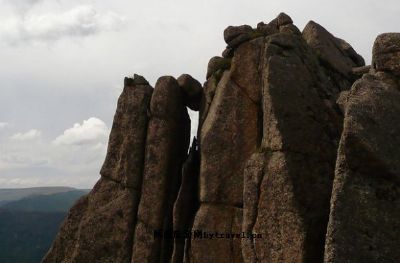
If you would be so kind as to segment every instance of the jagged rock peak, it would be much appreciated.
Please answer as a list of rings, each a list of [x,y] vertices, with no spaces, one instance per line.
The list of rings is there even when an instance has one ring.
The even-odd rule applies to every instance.
[[[282,12],[274,19],[267,24],[263,22],[258,23],[256,29],[253,29],[250,25],[233,26],[229,26],[225,29],[224,34],[224,41],[228,44],[227,48],[223,53],[223,57],[232,57],[234,49],[235,49],[242,44],[256,38],[263,37],[278,33],[284,33],[301,34],[300,30],[294,25],[293,26],[293,21],[290,16]]]
[[[269,23],[260,22],[255,29],[247,25],[228,27],[223,34],[228,46],[222,56],[210,58],[204,87],[190,75],[184,74],[177,79],[168,75],[160,78],[153,89],[143,77],[135,74],[132,78],[125,78],[125,86],[119,99],[100,180],[91,192],[72,208],[43,263],[82,262],[115,263],[160,262],[182,263],[187,262],[205,263],[212,262],[254,263],[322,262],[329,263],[356,262],[391,262],[400,257],[400,211],[399,185],[400,177],[400,81],[400,33],[389,33],[378,36],[373,47],[373,66],[366,66],[362,57],[345,41],[333,35],[320,25],[311,20],[301,33],[288,15],[281,13]],[[208,233],[260,234],[263,238],[170,238],[156,235],[173,232],[191,233],[200,229]],[[198,133],[188,154],[191,125],[187,107],[199,111]]]
[[[342,39],[336,37],[323,27],[314,21],[310,21],[305,27],[302,32],[302,37],[313,50],[316,54],[320,63],[325,67],[325,71],[333,78],[338,85],[340,91],[349,89],[354,81],[358,79],[360,76],[357,71],[353,71],[353,68],[365,66],[365,62],[361,55],[358,54],[352,47],[352,46]]]
[[[282,12],[277,16],[277,17],[270,22],[270,24],[275,24],[277,28],[290,24],[293,24],[293,21],[290,16]]]
[[[131,77],[125,77],[124,82],[124,86],[126,87],[130,86],[143,85],[149,85],[149,83],[143,76],[136,74],[134,74],[133,78]]]
[[[315,22],[310,20],[303,30],[302,34],[307,43],[316,50],[321,59],[327,62],[335,69],[344,75],[348,74],[350,72],[352,67],[360,67],[365,65],[365,61],[347,42],[342,39],[335,37],[322,26]],[[327,49],[331,49],[329,53]]]

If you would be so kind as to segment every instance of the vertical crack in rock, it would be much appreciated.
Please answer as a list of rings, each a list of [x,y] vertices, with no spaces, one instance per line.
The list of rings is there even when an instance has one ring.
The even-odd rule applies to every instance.
[[[263,90],[263,138],[262,147],[263,151],[269,152],[262,182],[257,218],[252,232],[263,234],[264,238],[255,241],[255,247],[256,255],[264,261],[271,262],[288,262],[292,261],[307,262],[321,262],[323,257],[325,234],[329,211],[329,203],[332,186],[334,165],[336,156],[336,146],[340,132],[340,117],[328,99],[334,98],[339,91],[334,90],[336,82],[330,81],[324,68],[319,63],[314,51],[301,37],[296,30],[291,33],[282,33],[269,36],[265,47],[264,83]],[[330,46],[325,48],[330,52]]]
[[[153,89],[143,77],[136,75],[132,78],[125,78],[125,87],[119,99],[111,133],[105,162],[101,170],[101,178],[88,195],[80,199],[74,206],[65,220],[55,241],[43,261],[52,263],[63,262],[130,262],[132,247],[133,229],[136,219],[137,207],[139,202],[144,154],[144,149],[148,120],[146,112],[149,104]]]
[[[366,67],[363,59],[347,42],[334,36],[321,26],[311,20],[301,33],[288,15],[281,13],[269,23],[260,22],[255,29],[247,25],[229,27],[223,32],[227,47],[220,57],[210,58],[204,86],[189,75],[183,74],[177,80],[172,77],[160,77],[154,90],[143,77],[126,78],[124,90],[119,99],[101,177],[91,192],[76,203],[69,213],[43,263],[75,262],[126,263],[148,262],[197,263],[220,262],[272,263],[289,262],[394,262],[399,258],[400,178],[399,152],[400,138],[400,33],[381,34],[374,43],[372,65]],[[190,135],[190,121],[186,107],[200,112],[197,135],[188,154]],[[181,236],[191,230],[192,238]]]
[[[172,254],[173,248],[173,240],[170,238],[160,238],[154,237],[154,231],[160,231],[164,233],[172,232],[173,207],[181,182],[181,171],[182,165],[186,157],[190,138],[190,120],[184,103],[182,90],[177,81],[172,77],[165,76],[158,79],[150,103],[150,118],[148,129],[146,144],[145,164],[144,168],[143,177],[142,193],[138,211],[138,222],[136,226],[132,258],[132,262],[168,262]]]
[[[197,141],[194,137],[188,157],[185,162],[182,169],[182,182],[177,199],[174,205],[174,210],[173,212],[174,216],[173,221],[174,231],[177,231],[178,235],[174,241],[174,251],[171,263],[179,263],[183,262],[185,253],[190,247],[190,238],[185,238],[185,234],[191,231],[195,214],[199,206],[198,189],[198,180],[200,164],[199,154],[197,146]]]
[[[353,85],[344,102],[345,120],[336,165],[334,186],[331,203],[331,211],[328,229],[325,256],[325,261],[330,263],[347,261],[356,262],[396,262],[400,257],[399,223],[400,213],[400,154],[399,150],[400,142],[400,69],[399,65],[400,51],[400,34],[381,34],[375,42],[373,51],[374,71],[365,75]]]
[[[251,157],[247,162],[244,172],[243,207],[243,218],[242,231],[247,235],[252,235],[254,226],[258,215],[258,207],[261,189],[261,183],[263,179],[264,174],[265,158],[266,158],[264,153],[254,153]],[[245,263],[255,263],[259,262],[256,253],[254,245],[256,241],[252,238],[246,238],[242,240],[242,250],[243,258]]]
[[[263,49],[263,38],[258,37],[244,41],[239,45],[235,44],[231,46],[234,50],[234,55],[231,60],[229,67],[222,63],[216,66],[215,57],[210,61],[207,81],[205,85],[205,95],[199,128],[200,150],[201,159],[200,172],[200,200],[201,204],[194,221],[193,230],[224,233],[233,233],[240,234],[242,229],[243,185],[243,173],[245,164],[250,157],[257,149],[260,142],[260,126],[261,119],[259,119],[261,95],[260,84],[261,79],[258,73],[260,54]],[[215,239],[209,240],[192,240],[190,253],[192,262],[242,262],[241,238],[230,238]],[[228,28],[224,35],[234,34],[237,38],[236,28]],[[248,27],[244,27],[244,31],[248,32]]]

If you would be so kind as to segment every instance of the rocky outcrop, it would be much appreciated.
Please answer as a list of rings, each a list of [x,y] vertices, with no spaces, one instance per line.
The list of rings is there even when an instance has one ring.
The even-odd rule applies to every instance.
[[[241,45],[234,50],[235,54],[231,62],[230,68],[223,68],[211,75],[205,85],[205,106],[200,112],[201,120],[199,130],[201,164],[200,169],[200,208],[196,215],[193,228],[212,233],[218,232],[227,233],[240,233],[242,225],[243,191],[243,168],[250,156],[256,151],[261,140],[262,125],[261,112],[261,79],[259,67],[265,41],[261,38],[257,38]],[[205,240],[198,239],[192,241],[191,250],[191,261],[196,262],[221,262],[225,260],[229,262],[242,262],[241,245],[241,239],[223,239]],[[235,154],[239,148],[241,154]]]
[[[308,45],[287,15],[281,14],[268,24],[258,24],[259,35],[235,48],[230,68],[209,75],[205,87],[205,106],[200,112],[202,121],[199,130],[201,159],[200,180],[200,208],[195,218],[194,229],[206,229],[211,232],[222,231],[234,233],[239,221],[243,231],[260,234],[263,238],[238,242],[234,239],[209,241],[199,240],[192,241],[191,253],[193,262],[209,262],[211,258],[220,263],[227,259],[231,262],[253,262],[264,260],[268,262],[285,262],[295,259],[299,261],[322,261],[325,233],[328,220],[330,195],[333,181],[337,146],[340,135],[342,117],[335,101],[339,93],[337,79],[332,78],[327,64],[321,62],[315,49]],[[229,27],[224,34],[229,48],[230,35],[250,34],[247,26]],[[344,64],[349,58],[344,55],[336,60]],[[213,218],[221,218],[224,222],[209,222]],[[240,148],[240,154],[231,154],[236,150]],[[271,30],[260,31],[267,25]],[[320,32],[311,37],[320,38]],[[325,50],[330,51],[331,46],[326,46]],[[345,89],[350,89],[350,82]]]
[[[325,262],[347,262],[350,258],[352,262],[396,262],[400,256],[399,222],[400,216],[400,81],[398,69],[399,61],[395,54],[398,50],[400,34],[385,34],[378,37],[375,43],[373,56],[374,70],[357,81],[348,93],[344,95],[344,126],[338,152],[335,174],[335,181],[332,196],[330,218],[326,243]]]
[[[399,209],[400,81],[399,59],[400,49],[400,34],[380,34],[374,45],[372,66],[366,66],[362,57],[345,41],[334,36],[321,26],[311,20],[301,33],[288,15],[282,13],[268,23],[260,22],[255,29],[248,25],[230,26],[223,32],[227,46],[222,55],[211,58],[207,68],[206,81],[203,86],[189,75],[183,74],[178,79],[163,76],[157,81],[154,91],[143,77],[126,78],[124,90],[119,101],[110,138],[107,156],[101,171],[101,178],[89,195],[83,198],[72,208],[44,262],[171,262],[175,263],[242,262],[395,262],[399,255]],[[198,130],[189,152],[190,121],[186,107],[199,112]]]
[[[259,259],[264,259],[268,262],[317,262],[322,260],[323,255],[324,237],[328,220],[330,195],[334,173],[334,168],[338,138],[340,134],[340,116],[329,99],[335,91],[333,83],[329,82],[313,51],[303,40],[300,36],[292,34],[277,34],[268,38],[266,45],[266,63],[263,75],[263,138],[261,146],[262,151],[266,154],[263,179],[259,182],[260,190],[258,202],[258,212],[252,232],[263,233],[265,238],[255,241],[255,253]],[[315,76],[315,72],[321,75],[321,79]]]
[[[189,75],[187,74],[183,74],[177,79],[178,85],[182,88],[184,97],[184,102],[185,102],[187,107],[188,107],[194,111],[198,111],[200,108],[200,104],[202,96],[202,85],[195,79]]]
[[[347,42],[339,38],[335,37],[320,25],[311,20],[304,29],[302,33],[304,38],[308,44],[316,53],[320,61],[325,67],[327,74],[334,78],[337,85],[337,89],[340,91],[349,89],[351,85],[358,77],[352,74],[352,68],[356,67],[360,67],[365,65],[364,59],[358,54],[354,50]]]
[[[193,84],[185,82],[182,88],[173,77],[163,77],[159,79],[154,90],[142,76],[136,75],[132,78],[125,78],[125,86],[119,100],[110,137],[107,155],[100,173],[102,177],[89,194],[78,202],[71,210],[60,231],[58,237],[42,262],[139,262],[144,259],[148,262],[166,262],[173,252],[173,241],[154,237],[154,231],[173,230],[173,206],[179,190],[181,179],[181,167],[186,158],[190,135],[190,120],[185,106],[187,94],[192,94]],[[190,76],[184,78],[191,80]],[[195,101],[192,96],[190,101]]]
[[[154,231],[172,231],[173,207],[175,201],[178,193],[181,181],[181,169],[186,156],[190,138],[190,120],[183,99],[183,93],[177,81],[172,77],[161,77],[157,82],[151,99],[149,112],[150,116],[147,135],[143,177],[143,182],[139,207],[137,216],[139,221],[136,226],[132,257],[132,262],[146,261],[147,262],[168,262],[173,250],[173,243],[170,239],[154,238]]]
[[[42,262],[129,262],[132,254],[133,230],[132,226],[135,225],[137,209],[139,203],[144,155],[144,150],[148,121],[147,110],[153,89],[143,77],[136,75],[134,78],[125,78],[125,86],[119,100],[110,137],[106,159],[101,170],[102,177],[87,196],[82,198],[71,210],[50,250]]]
[[[387,72],[394,75],[398,77],[400,76],[400,63],[398,62],[400,58],[400,33],[386,33],[378,36],[375,42],[373,49],[373,65],[376,70],[379,71]]]

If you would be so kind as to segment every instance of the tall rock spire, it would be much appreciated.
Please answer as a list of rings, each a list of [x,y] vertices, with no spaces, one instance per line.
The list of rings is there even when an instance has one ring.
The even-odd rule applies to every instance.
[[[398,33],[380,35],[374,44],[372,66],[365,66],[364,59],[345,41],[334,36],[321,26],[311,20],[301,33],[288,15],[282,13],[268,23],[260,22],[255,29],[248,25],[230,26],[223,32],[227,47],[222,54],[209,60],[204,86],[186,73],[177,78],[165,76],[158,79],[154,90],[144,78],[138,75],[125,79],[125,87],[119,99],[105,161],[100,173],[101,177],[91,192],[77,202],[64,222],[57,237],[43,262],[48,263],[74,262],[125,263],[152,262],[195,263],[224,262],[252,263],[311,262],[393,262],[399,257],[400,235],[399,231],[400,121],[400,38]],[[186,106],[199,112],[198,139],[194,138],[189,153],[190,121]]]

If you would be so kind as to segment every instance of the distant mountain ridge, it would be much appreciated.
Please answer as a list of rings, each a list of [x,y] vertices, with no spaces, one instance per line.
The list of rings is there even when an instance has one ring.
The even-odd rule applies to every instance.
[[[35,212],[67,212],[77,199],[78,199],[89,191],[85,190],[72,190],[70,191],[51,194],[32,195],[21,199],[16,201],[10,201],[0,206],[2,208],[8,210],[18,211]]]
[[[78,190],[78,189],[70,187],[55,186],[53,187],[43,187],[21,188],[6,188],[0,189],[0,205],[11,201],[15,201],[29,196],[36,195],[48,195],[58,193],[67,192],[69,191]]]
[[[82,196],[88,193],[89,189],[77,189],[69,187],[35,187],[37,188],[14,189],[0,189],[0,263],[37,263],[41,261],[56,235],[60,225],[72,205]]]

